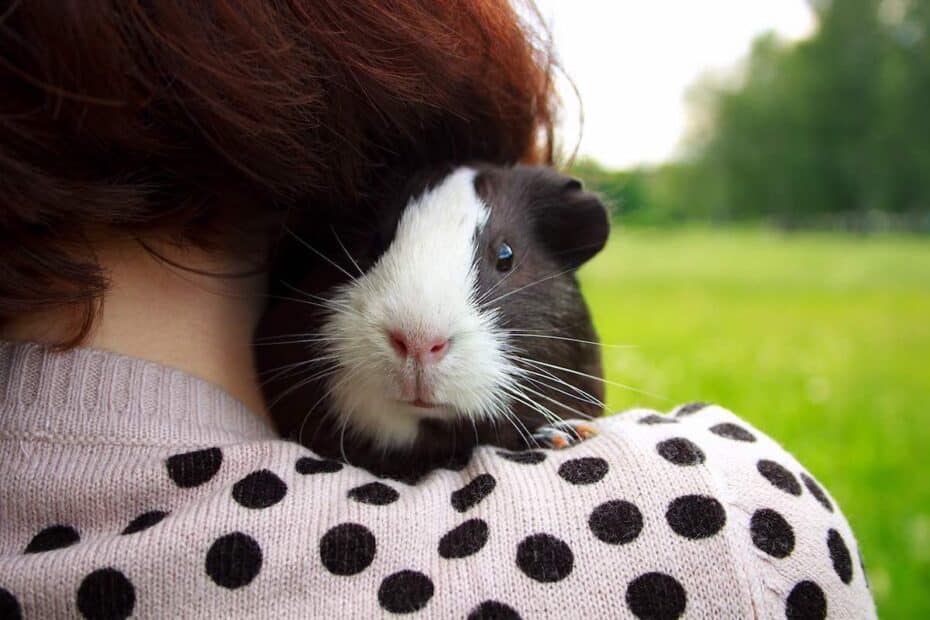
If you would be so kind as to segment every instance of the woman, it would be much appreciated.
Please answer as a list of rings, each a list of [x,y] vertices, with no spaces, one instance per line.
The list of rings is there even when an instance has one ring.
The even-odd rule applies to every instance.
[[[252,364],[251,337],[263,305],[264,267],[286,218],[313,224],[335,210],[376,206],[379,189],[428,165],[469,160],[551,162],[552,71],[544,45],[504,2],[188,2],[164,0],[68,3],[34,0],[10,4],[0,16],[0,201],[0,376],[0,617],[367,617],[415,612],[424,617],[776,617],[873,616],[874,611],[852,533],[835,504],[795,460],[758,431],[718,406],[681,407],[674,418],[633,411],[601,423],[601,435],[567,451],[513,455],[482,448],[461,471],[440,470],[415,486],[382,480],[274,437]]]

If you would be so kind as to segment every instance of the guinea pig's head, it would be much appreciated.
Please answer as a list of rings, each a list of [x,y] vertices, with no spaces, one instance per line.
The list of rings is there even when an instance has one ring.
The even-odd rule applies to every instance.
[[[585,192],[578,181],[541,167],[461,167],[412,198],[402,211],[381,255],[369,268],[329,296],[330,308],[320,330],[333,371],[326,378],[326,394],[344,426],[389,449],[413,445],[423,424],[447,423],[490,428],[521,438],[548,420],[600,414],[602,397],[600,355],[590,317],[578,287],[574,271],[604,246],[610,229],[606,209],[593,194]]]

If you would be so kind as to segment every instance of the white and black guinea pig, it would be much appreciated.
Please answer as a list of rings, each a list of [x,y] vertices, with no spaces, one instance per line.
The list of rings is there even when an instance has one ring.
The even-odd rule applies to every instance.
[[[348,461],[380,475],[413,480],[435,467],[452,467],[465,462],[474,446],[483,442],[511,450],[566,446],[594,431],[582,421],[602,414],[603,387],[600,346],[574,272],[603,248],[609,233],[608,212],[596,196],[583,190],[580,182],[543,167],[474,165],[424,174],[392,200],[383,201],[360,221],[294,231],[286,261],[257,335],[256,356],[270,410],[279,430],[325,457]]]

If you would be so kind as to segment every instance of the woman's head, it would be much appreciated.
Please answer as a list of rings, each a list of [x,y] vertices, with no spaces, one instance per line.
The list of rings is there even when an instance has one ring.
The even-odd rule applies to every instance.
[[[505,0],[292,1],[250,0],[99,0],[89,1],[33,0],[13,5],[0,24],[0,220],[0,324],[36,309],[81,302],[90,310],[105,289],[105,277],[94,260],[92,235],[122,233],[143,237],[158,233],[211,248],[249,251],[264,244],[269,230],[293,209],[324,210],[371,200],[387,180],[433,164],[478,159],[501,163],[551,160],[552,83],[549,51]]]

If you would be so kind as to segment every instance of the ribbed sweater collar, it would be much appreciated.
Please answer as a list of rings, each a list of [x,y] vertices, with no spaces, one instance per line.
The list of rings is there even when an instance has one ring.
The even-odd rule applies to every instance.
[[[265,421],[219,387],[182,371],[149,361],[93,349],[53,350],[37,344],[0,342],[0,435],[92,443],[167,445],[193,445],[274,438],[275,434]]]

